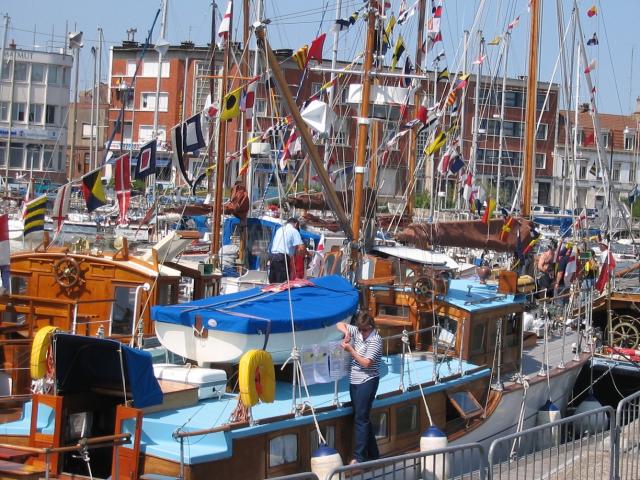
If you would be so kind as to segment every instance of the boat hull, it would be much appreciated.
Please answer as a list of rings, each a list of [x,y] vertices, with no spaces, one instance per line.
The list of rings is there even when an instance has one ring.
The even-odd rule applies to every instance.
[[[158,339],[165,348],[178,355],[196,361],[200,364],[208,362],[215,363],[225,362],[237,363],[244,352],[253,349],[262,349],[265,345],[265,335],[261,334],[251,335],[213,330],[209,330],[205,338],[192,327],[156,321],[155,328]],[[296,344],[298,348],[307,345],[319,344],[339,340],[343,335],[333,325],[322,328],[295,332]],[[275,363],[283,363],[290,357],[293,345],[293,338],[290,332],[283,333],[273,333],[268,336],[266,350],[270,352]],[[346,317],[343,321],[350,321]]]

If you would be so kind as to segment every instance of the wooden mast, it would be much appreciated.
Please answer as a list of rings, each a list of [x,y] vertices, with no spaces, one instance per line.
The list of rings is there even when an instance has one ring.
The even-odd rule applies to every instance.
[[[370,101],[371,79],[370,72],[372,68],[375,37],[375,30],[376,14],[374,6],[376,2],[370,0],[367,15],[367,30],[366,45],[364,55],[362,79],[363,78],[360,112],[358,119],[358,140],[356,162],[354,170],[355,179],[354,184],[354,199],[351,228],[353,234],[352,241],[358,243],[360,235],[360,227],[363,204],[363,187],[368,139],[368,127],[370,123],[369,113],[370,107]],[[358,253],[358,248],[352,249],[352,260]],[[352,262],[352,268],[355,268],[355,262]]]
[[[214,215],[212,223],[212,231],[211,254],[214,258],[217,256],[220,246],[220,240],[221,230],[220,226],[222,214],[222,205],[224,182],[224,170],[226,151],[226,143],[227,121],[221,120],[219,122],[218,146],[217,151],[215,192],[214,209]],[[229,26],[228,33],[225,40],[222,70],[222,83],[220,93],[221,105],[227,92],[228,72],[229,55],[231,46],[231,34],[233,30],[233,7],[229,21]]]
[[[537,85],[538,63],[539,32],[540,24],[540,8],[541,0],[530,0],[531,15],[530,28],[530,42],[529,63],[527,83],[525,129],[525,144],[523,174],[523,179],[522,216],[526,218],[530,217],[532,190],[534,179],[536,114],[537,108]]]
[[[348,239],[353,239],[354,237],[349,220],[336,193],[332,183],[306,124],[302,119],[298,108],[292,96],[283,73],[280,67],[279,62],[265,38],[264,25],[255,29],[256,40],[259,48],[264,49],[271,72],[279,92],[285,102],[300,135],[302,142],[309,153],[309,157],[324,188],[324,193],[328,202],[335,214],[340,225]]]
[[[409,133],[408,170],[409,178],[414,179],[409,182],[412,184],[408,191],[407,203],[406,207],[407,215],[411,218],[413,214],[415,191],[415,175],[417,151],[417,134],[415,129],[411,129]],[[426,0],[419,0],[418,5],[419,14],[415,62],[415,68],[416,74],[420,74],[422,71],[423,51],[422,46],[424,33],[425,11]],[[413,118],[417,118],[421,102],[420,88],[417,88],[414,98],[414,114]],[[437,67],[434,73],[434,83],[436,82],[437,72]]]

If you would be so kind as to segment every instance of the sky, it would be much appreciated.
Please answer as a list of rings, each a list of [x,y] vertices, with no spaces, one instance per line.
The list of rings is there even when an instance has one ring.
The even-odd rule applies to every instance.
[[[89,88],[92,81],[93,65],[90,48],[96,44],[98,26],[102,27],[107,48],[121,43],[126,37],[126,29],[137,28],[136,41],[145,39],[161,0],[111,0],[107,2],[92,0],[3,0],[0,4],[0,13],[11,17],[8,40],[15,40],[19,47],[39,49],[62,46],[66,29],[84,31],[84,47],[81,53],[80,89]],[[600,112],[629,115],[636,110],[636,97],[640,95],[640,70],[637,66],[640,58],[640,37],[635,34],[640,18],[640,0],[578,0],[579,18],[585,37],[598,36],[599,46],[587,47],[588,60],[596,59],[598,65],[592,76],[597,89],[597,105]],[[520,23],[513,29],[508,58],[508,71],[510,76],[526,75],[529,17],[526,0],[443,0],[442,29],[443,40],[427,57],[427,67],[431,68],[433,58],[441,51],[446,52],[446,62],[451,71],[461,69],[463,30],[471,30],[472,37],[469,55],[471,59],[478,58],[476,30],[481,29],[487,42],[505,31],[507,24],[519,15]],[[265,16],[271,20],[267,33],[273,48],[297,48],[313,39],[320,32],[329,31],[336,14],[336,0],[265,0]],[[167,39],[174,44],[188,39],[200,46],[209,42],[211,27],[211,0],[168,0]],[[560,69],[553,75],[559,54],[556,0],[541,0],[543,12],[539,80],[561,82]],[[340,59],[350,60],[363,50],[364,22],[360,21],[342,36],[338,49]],[[403,35],[411,57],[415,55],[416,15],[393,33]],[[482,72],[498,73],[500,47],[487,47],[487,57]],[[342,17],[346,17],[363,4],[362,0],[342,0]],[[566,27],[573,0],[559,0],[565,9],[563,23]],[[235,0],[235,22],[238,26],[242,1]],[[331,34],[323,49],[326,59],[331,55]],[[595,5],[598,12],[594,17],[587,17],[586,10]],[[103,57],[104,81],[107,74],[107,52]],[[217,0],[217,9],[225,9],[227,0]],[[401,0],[392,0],[392,9],[397,13]],[[587,101],[587,91],[582,87],[581,101]],[[159,24],[151,38],[159,39]],[[568,41],[567,53],[569,59],[572,42]],[[416,0],[407,0],[409,6]],[[0,33],[4,33],[3,21]]]

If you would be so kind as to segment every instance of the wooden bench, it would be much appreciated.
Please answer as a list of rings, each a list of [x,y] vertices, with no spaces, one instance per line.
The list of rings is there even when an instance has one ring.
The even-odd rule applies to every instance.
[[[4,480],[4,479],[37,480],[45,475],[45,469],[19,463],[12,462],[4,460],[0,460],[0,479]]]

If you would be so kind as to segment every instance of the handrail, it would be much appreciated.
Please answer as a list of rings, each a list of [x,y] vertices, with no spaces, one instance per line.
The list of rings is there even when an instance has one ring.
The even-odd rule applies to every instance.
[[[67,299],[47,298],[34,297],[30,295],[16,294],[12,294],[9,296],[9,300],[19,300],[27,302],[40,301],[38,302],[49,303],[64,305],[90,304],[93,303],[114,302],[117,300],[114,298],[107,299],[87,300],[71,300]]]
[[[195,430],[187,432],[180,429],[174,431],[172,435],[174,439],[181,439],[196,436],[208,435],[209,434],[229,431],[235,428],[240,428],[244,427],[249,426],[249,422],[233,422],[206,429]]]
[[[64,453],[79,450],[92,446],[95,448],[105,444],[110,444],[119,445],[127,443],[131,440],[131,433],[122,433],[118,434],[96,437],[82,438],[74,445],[69,445],[61,447],[33,447],[21,445],[8,444],[0,443],[0,448],[6,448],[31,453],[49,455],[47,454]]]

